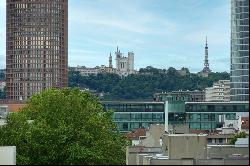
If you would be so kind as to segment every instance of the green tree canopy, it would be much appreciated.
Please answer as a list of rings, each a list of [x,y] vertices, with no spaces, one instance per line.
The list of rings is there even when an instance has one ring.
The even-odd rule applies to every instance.
[[[159,69],[149,66],[139,70],[139,74],[132,74],[126,77],[120,77],[116,74],[102,74],[87,76],[81,76],[79,72],[69,71],[69,86],[72,87],[88,88],[96,91],[100,93],[104,91],[104,99],[107,100],[152,100],[154,93],[169,92],[179,90],[191,90],[203,90],[207,87],[211,87],[215,81],[221,80],[230,79],[230,74],[225,72],[221,73],[210,73],[208,77],[200,77],[196,74],[188,72],[188,69],[182,68],[187,71],[187,75],[181,75],[175,68],[171,67],[167,70],[163,69]]]
[[[241,132],[235,135],[229,142],[229,144],[234,145],[238,138],[246,138],[247,137],[247,133],[243,131],[241,131]]]
[[[64,89],[62,90],[50,89],[34,95],[27,101],[27,106],[17,113],[10,114],[7,118],[7,124],[0,128],[0,146],[16,146],[17,150],[17,164],[58,164],[62,165],[67,164],[79,164],[83,165],[88,164],[94,165],[98,164],[102,164],[106,165],[111,164],[125,164],[125,148],[128,143],[126,137],[118,132],[111,118],[112,111],[104,112],[102,106],[96,97],[86,92],[82,92],[78,89]]]

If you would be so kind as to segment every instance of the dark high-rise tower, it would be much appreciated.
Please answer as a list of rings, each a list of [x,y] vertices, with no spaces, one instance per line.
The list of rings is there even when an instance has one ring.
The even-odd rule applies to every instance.
[[[233,101],[248,101],[249,99],[249,0],[231,0],[231,63],[230,90],[230,100]]]
[[[58,88],[67,87],[68,85],[67,73],[68,65],[68,0],[7,0],[7,25],[6,23],[7,34],[6,43],[7,41],[6,56],[6,88],[7,98],[13,100],[26,100],[33,94],[47,88],[53,87]]]

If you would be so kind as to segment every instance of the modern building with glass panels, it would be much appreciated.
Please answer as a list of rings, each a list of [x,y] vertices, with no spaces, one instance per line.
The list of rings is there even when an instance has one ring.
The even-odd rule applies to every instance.
[[[186,102],[185,105],[185,115],[186,113],[185,123],[189,124],[189,128],[195,130],[214,130],[223,126],[223,119],[230,120],[235,120],[240,116],[249,116],[249,102]]]
[[[182,97],[182,96],[186,98],[185,101],[194,102],[201,102],[205,101],[205,91],[200,91],[197,90],[193,91],[175,91],[164,93],[155,93],[154,96],[154,100],[157,101],[166,101],[170,99],[169,97],[174,98]]]
[[[248,101],[249,99],[249,0],[231,0],[231,64],[230,89],[231,87],[230,93],[230,97],[231,101]]]
[[[7,31],[6,42],[6,89],[7,99],[14,100],[26,100],[33,94],[47,88],[53,87],[57,88],[68,87],[68,78],[67,74],[68,70],[68,0],[6,0],[7,9],[6,11],[7,18],[6,27]]]
[[[123,101],[101,101],[101,102],[103,106],[104,110],[112,110],[113,112],[113,119],[114,121],[117,125],[119,131],[126,132],[131,131],[135,129],[141,128],[145,128],[147,129],[152,124],[164,124],[165,120],[164,119],[164,102],[139,102],[131,101],[133,102]]]
[[[184,124],[185,120],[185,102],[200,102],[205,101],[205,92],[203,91],[171,91],[173,92],[165,93],[158,93],[154,94],[154,99],[157,101],[162,101],[166,102],[166,107],[168,114],[168,124],[174,125],[177,124]]]

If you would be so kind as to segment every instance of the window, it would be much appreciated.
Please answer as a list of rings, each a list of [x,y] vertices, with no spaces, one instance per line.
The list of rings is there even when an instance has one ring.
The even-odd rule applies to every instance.
[[[127,131],[128,129],[128,123],[123,123],[123,130]]]

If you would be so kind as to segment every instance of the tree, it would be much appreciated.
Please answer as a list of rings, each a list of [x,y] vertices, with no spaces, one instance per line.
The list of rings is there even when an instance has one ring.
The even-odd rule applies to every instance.
[[[70,71],[69,74],[69,86],[72,87],[78,86],[81,88],[86,88],[94,90],[98,93],[104,92],[103,100],[152,100],[154,93],[165,92],[169,92],[175,90],[203,90],[207,87],[211,87],[215,81],[216,82],[222,79],[230,79],[230,74],[225,72],[221,73],[210,73],[208,77],[204,78],[200,77],[196,74],[192,73],[188,73],[187,75],[183,75],[179,74],[175,68],[171,67],[167,71],[163,69],[159,69],[150,66],[140,69],[139,74],[132,74],[126,77],[121,77],[116,74],[103,73],[96,75],[87,76],[89,77],[81,76],[79,73]],[[182,68],[182,70],[186,70],[186,72],[189,72],[187,68]]]
[[[230,140],[229,144],[234,145],[238,138],[246,138],[247,136],[246,132],[242,131],[241,132],[237,134]]]
[[[17,146],[17,164],[58,164],[62,165],[67,164],[79,164],[83,165],[88,164],[102,164],[106,165],[119,164],[125,164],[125,150],[128,142],[125,136],[119,133],[111,119],[112,112],[110,111],[104,112],[102,106],[96,97],[87,92],[82,92],[78,89],[64,89],[62,90],[50,89],[34,95],[27,101],[27,106],[17,113],[10,114],[7,118],[7,124],[0,128],[0,146]]]

